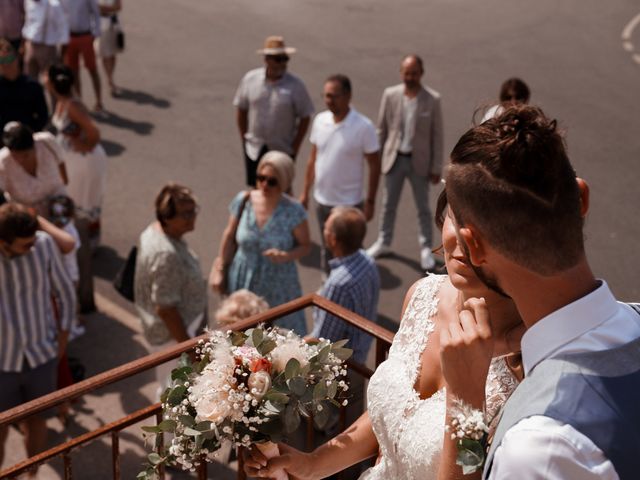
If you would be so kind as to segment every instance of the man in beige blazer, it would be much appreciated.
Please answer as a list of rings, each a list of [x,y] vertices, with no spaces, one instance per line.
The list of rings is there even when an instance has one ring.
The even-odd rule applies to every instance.
[[[416,55],[408,55],[402,61],[400,71],[403,83],[384,89],[378,119],[378,132],[383,151],[382,158],[382,172],[384,176],[384,190],[379,237],[367,251],[374,258],[391,252],[390,248],[395,221],[396,211],[405,179],[409,179],[418,213],[419,227],[419,239],[421,250],[421,267],[426,270],[434,269],[435,263],[431,250],[432,244],[432,217],[429,205],[429,183],[437,184],[440,180],[443,166],[443,135],[442,116],[439,93],[421,84],[421,79],[424,72],[422,59]]]

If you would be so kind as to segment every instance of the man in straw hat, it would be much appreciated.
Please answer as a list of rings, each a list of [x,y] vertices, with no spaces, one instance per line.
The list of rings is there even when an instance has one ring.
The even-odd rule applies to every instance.
[[[314,107],[304,83],[297,77],[287,72],[287,63],[291,54],[295,53],[296,49],[285,46],[284,38],[280,36],[268,36],[264,43],[264,47],[256,52],[264,56],[265,66],[249,71],[242,79],[236,93],[233,103],[237,110],[237,123],[243,144],[246,170],[246,184],[255,187],[257,162],[268,150],[277,150],[285,152],[295,158],[306,133]]]

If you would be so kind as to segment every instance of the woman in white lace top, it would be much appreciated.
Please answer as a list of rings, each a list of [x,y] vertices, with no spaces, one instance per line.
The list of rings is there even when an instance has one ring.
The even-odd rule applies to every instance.
[[[445,417],[445,384],[440,365],[439,346],[439,330],[451,322],[456,322],[467,298],[484,297],[489,308],[494,339],[497,345],[486,386],[487,412],[490,417],[496,413],[516,387],[519,379],[507,363],[506,354],[519,349],[519,342],[505,341],[522,323],[512,301],[492,291],[477,278],[457,240],[452,220],[446,210],[446,198],[442,195],[438,205],[437,222],[442,229],[443,247],[448,276],[430,275],[416,282],[406,295],[401,323],[390,350],[388,359],[379,366],[370,381],[368,389],[368,411],[343,433],[309,453],[304,453],[285,445],[280,445],[282,456],[268,460],[253,449],[245,459],[245,471],[252,476],[269,477],[276,468],[283,468],[293,477],[301,479],[322,479],[369,457],[378,456],[376,465],[363,473],[359,480],[417,479],[437,479],[444,435]]]

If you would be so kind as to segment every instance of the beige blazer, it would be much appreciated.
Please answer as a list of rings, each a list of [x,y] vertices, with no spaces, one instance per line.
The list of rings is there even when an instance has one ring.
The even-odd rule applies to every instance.
[[[416,116],[415,134],[412,143],[412,164],[417,175],[424,176],[432,174],[441,175],[443,164],[443,133],[442,116],[439,93],[427,87],[422,87],[417,97],[418,101]],[[404,84],[399,84],[385,89],[382,98],[378,118],[378,133],[382,147],[382,171],[385,175],[393,167],[402,138],[403,107]]]

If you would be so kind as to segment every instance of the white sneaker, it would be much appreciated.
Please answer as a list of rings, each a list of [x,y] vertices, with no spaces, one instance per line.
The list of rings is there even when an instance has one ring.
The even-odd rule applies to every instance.
[[[379,238],[366,250],[367,254],[373,258],[377,258],[381,256],[390,254],[392,251],[389,246],[385,245],[382,240]]]
[[[431,270],[435,267],[436,263],[435,259],[430,248],[424,247],[421,251],[421,268],[424,270]]]

